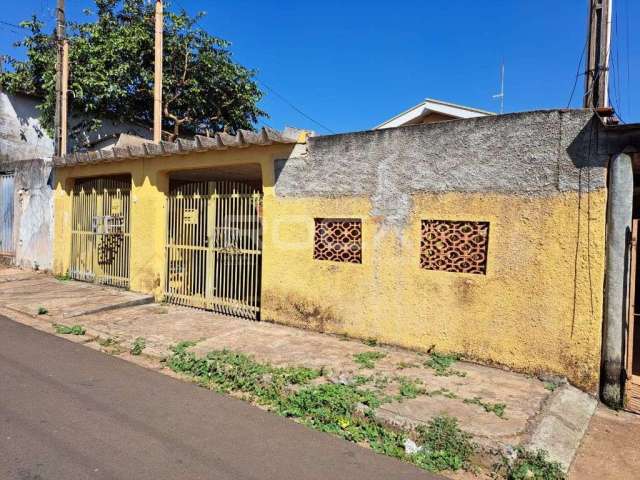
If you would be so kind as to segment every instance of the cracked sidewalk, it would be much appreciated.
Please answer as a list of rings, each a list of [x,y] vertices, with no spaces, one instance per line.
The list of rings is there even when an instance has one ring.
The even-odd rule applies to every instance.
[[[487,453],[501,451],[510,446],[525,445],[549,451],[551,457],[568,470],[597,404],[595,399],[567,384],[561,384],[553,391],[540,379],[458,360],[443,375],[426,365],[429,355],[387,346],[368,346],[359,341],[263,322],[256,322],[183,307],[149,303],[149,296],[73,281],[61,281],[47,275],[13,269],[0,270],[0,311],[12,318],[50,332],[54,323],[80,324],[87,329],[87,336],[72,339],[133,360],[127,352],[137,337],[145,338],[144,356],[152,368],[160,368],[158,361],[170,353],[169,347],[183,340],[197,341],[195,352],[204,356],[208,351],[226,349],[251,355],[260,361],[279,366],[303,366],[320,369],[324,374],[321,381],[350,383],[364,377],[392,400],[378,409],[377,416],[392,427],[412,428],[442,414],[456,417],[463,429],[474,435],[475,440]],[[375,368],[363,368],[354,355],[377,351],[385,357],[375,361]],[[401,395],[400,386],[405,381],[421,390],[417,395]],[[48,311],[44,316],[36,314],[41,306]],[[493,407],[505,405],[502,416]],[[109,346],[104,345],[105,339],[112,339]],[[93,341],[99,337],[103,343]]]

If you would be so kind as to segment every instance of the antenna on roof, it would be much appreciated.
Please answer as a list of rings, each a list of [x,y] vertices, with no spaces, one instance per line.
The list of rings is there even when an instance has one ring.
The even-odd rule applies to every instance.
[[[504,114],[504,84],[505,66],[503,62],[501,65],[500,82],[501,86],[500,87],[500,92],[499,94],[495,94],[492,98],[499,98],[500,100],[500,114]]]

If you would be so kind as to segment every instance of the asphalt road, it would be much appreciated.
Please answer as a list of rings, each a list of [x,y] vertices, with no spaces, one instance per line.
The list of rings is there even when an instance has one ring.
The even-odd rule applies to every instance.
[[[0,316],[0,480],[154,479],[235,479],[305,480],[310,479],[436,479],[410,465],[375,453],[332,436],[320,433],[242,402],[163,375],[17,323]]]

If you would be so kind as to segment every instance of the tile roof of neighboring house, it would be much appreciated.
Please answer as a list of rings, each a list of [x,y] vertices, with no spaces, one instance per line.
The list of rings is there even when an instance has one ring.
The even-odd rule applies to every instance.
[[[428,98],[422,102],[374,127],[374,130],[402,126],[407,124],[431,113],[438,113],[455,118],[471,118],[491,115],[495,115],[495,113],[465,106]]]
[[[110,149],[87,152],[79,152],[65,155],[61,157],[54,158],[54,166],[59,167],[121,161],[128,159],[175,155],[217,150],[225,150],[231,148],[244,148],[252,146],[263,146],[275,144],[292,144],[305,142],[308,132],[291,128],[286,128],[281,132],[265,126],[260,131],[256,132],[245,130],[240,130],[234,135],[223,133],[217,133],[211,137],[196,135],[194,140],[179,139],[175,142],[162,142],[158,144],[147,142],[140,145],[129,145],[125,147],[116,146]]]

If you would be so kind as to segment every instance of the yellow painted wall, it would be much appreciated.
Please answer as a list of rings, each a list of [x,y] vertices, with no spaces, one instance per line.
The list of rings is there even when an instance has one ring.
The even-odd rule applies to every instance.
[[[605,189],[589,194],[591,220],[588,234],[586,198],[579,211],[577,193],[525,198],[512,195],[452,193],[414,196],[410,220],[401,232],[382,226],[381,220],[369,216],[372,206],[368,198],[309,198],[305,199],[267,198],[264,205],[273,213],[265,227],[263,293],[263,319],[364,338],[374,338],[386,343],[424,350],[434,346],[437,351],[462,353],[472,359],[509,366],[521,371],[535,373],[545,371],[567,376],[574,383],[593,392],[597,387],[599,371],[604,263]],[[490,221],[488,268],[486,275],[462,274],[424,270],[419,265],[421,219]],[[363,231],[362,265],[312,259],[314,217],[361,218]]]
[[[54,272],[63,275],[69,269],[71,230],[71,192],[74,178],[128,173],[132,175],[131,210],[131,289],[161,297],[165,262],[166,196],[169,174],[175,171],[251,163],[262,165],[264,189],[264,214],[262,316],[264,320],[354,336],[422,350],[432,347],[444,352],[457,352],[484,362],[493,362],[531,373],[545,371],[565,375],[575,384],[592,391],[597,387],[600,358],[604,264],[605,189],[583,196],[580,210],[577,192],[536,197],[490,194],[443,194],[414,196],[410,219],[401,231],[385,226],[381,218],[370,217],[372,206],[368,197],[283,199],[274,195],[273,160],[290,156],[293,145],[277,145],[62,168],[56,170]],[[459,274],[424,270],[419,266],[420,222],[424,218],[451,220],[490,221],[488,275]],[[313,260],[314,217],[351,217],[363,219],[363,264],[352,264]]]

